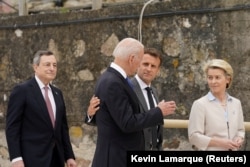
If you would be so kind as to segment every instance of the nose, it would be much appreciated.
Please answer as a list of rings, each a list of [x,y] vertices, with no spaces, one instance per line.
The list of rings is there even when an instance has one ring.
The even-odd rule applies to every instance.
[[[214,78],[210,81],[213,83],[217,82],[216,81],[216,79]]]
[[[149,65],[145,68],[149,71],[152,69],[151,65]]]

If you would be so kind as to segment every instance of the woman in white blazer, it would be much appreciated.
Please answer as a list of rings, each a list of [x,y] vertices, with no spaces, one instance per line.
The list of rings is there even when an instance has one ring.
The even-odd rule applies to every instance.
[[[239,150],[244,140],[245,132],[244,125],[244,121],[242,108],[240,100],[231,96],[227,93],[227,89],[231,86],[233,78],[233,70],[230,64],[223,60],[219,59],[213,59],[207,63],[204,69],[206,76],[207,81],[210,91],[204,96],[194,101],[189,118],[188,133],[190,143],[195,146],[199,150]]]

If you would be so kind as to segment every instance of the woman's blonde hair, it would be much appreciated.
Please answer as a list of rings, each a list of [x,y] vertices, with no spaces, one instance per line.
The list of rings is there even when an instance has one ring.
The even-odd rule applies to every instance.
[[[208,69],[221,69],[225,72],[226,76],[226,77],[230,77],[230,81],[229,82],[226,86],[226,88],[230,88],[231,84],[232,86],[233,76],[233,70],[230,64],[224,60],[220,59],[214,59],[210,60],[206,65],[205,64],[204,71],[207,76]]]

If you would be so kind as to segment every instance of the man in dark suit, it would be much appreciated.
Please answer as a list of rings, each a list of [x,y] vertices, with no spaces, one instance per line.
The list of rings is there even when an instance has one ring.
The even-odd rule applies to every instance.
[[[52,80],[56,77],[57,69],[57,62],[53,53],[49,51],[38,51],[35,55],[33,61],[33,68],[35,72],[35,76],[31,79],[23,83],[16,85],[10,96],[8,105],[6,123],[6,135],[10,158],[12,162],[11,167],[64,167],[66,161],[67,167],[76,167],[76,163],[69,136],[65,105],[62,93],[59,89],[50,84]]]
[[[133,85],[134,90],[140,102],[141,112],[146,112],[150,111],[149,97],[148,99],[146,88],[149,87],[151,88],[151,95],[153,98],[154,103],[154,107],[156,107],[159,102],[158,95],[158,93],[155,87],[152,87],[151,83],[155,78],[159,72],[160,71],[160,67],[162,60],[161,54],[157,49],[153,48],[147,48],[144,50],[144,54],[136,75],[136,76],[131,78],[131,81]],[[147,128],[143,130],[144,132],[145,146],[145,150],[162,150],[163,134],[163,129],[162,125],[159,125]]]
[[[144,54],[136,75],[136,76],[131,78],[131,82],[133,86],[133,90],[134,90],[140,102],[140,111],[142,112],[146,112],[150,110],[150,107],[148,99],[146,90],[144,89],[147,87],[151,87],[155,105],[159,103],[158,94],[156,88],[152,87],[151,83],[155,78],[159,72],[162,59],[161,53],[156,49],[154,48],[147,48],[144,50]],[[163,134],[163,129],[162,125],[157,125],[159,126],[154,126],[149,128],[145,128],[144,130],[145,150],[162,150]],[[90,117],[94,115],[99,108],[99,106],[98,106],[100,102],[99,98],[94,96],[90,101],[90,104],[88,108],[87,116],[85,120],[86,123],[94,125],[94,124]]]
[[[92,164],[93,167],[126,167],[126,152],[129,150],[145,150],[143,130],[146,128],[163,124],[163,117],[173,113],[176,107],[173,101],[169,102],[161,101],[158,106],[152,109],[148,112],[141,113],[138,99],[135,93],[131,87],[132,85],[127,81],[127,77],[133,76],[136,72],[144,53],[144,46],[138,41],[132,38],[126,38],[120,41],[114,50],[113,55],[115,59],[99,79],[96,85],[95,94],[100,100],[100,108],[92,120],[96,122],[98,133],[97,143],[94,158]]]

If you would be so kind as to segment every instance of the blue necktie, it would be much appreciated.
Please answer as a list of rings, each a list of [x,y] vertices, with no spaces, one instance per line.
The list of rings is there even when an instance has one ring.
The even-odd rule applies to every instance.
[[[133,89],[133,85],[130,79],[127,77],[126,80],[129,86]]]

